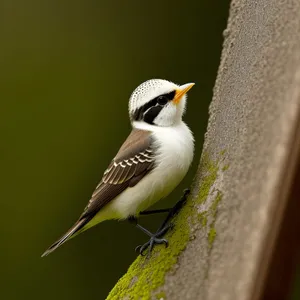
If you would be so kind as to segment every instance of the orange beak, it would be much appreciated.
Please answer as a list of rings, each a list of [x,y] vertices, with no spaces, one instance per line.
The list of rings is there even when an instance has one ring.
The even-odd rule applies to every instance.
[[[179,103],[182,98],[195,84],[196,83],[187,83],[189,84],[185,84],[179,87],[180,88],[176,90],[175,96],[173,100],[173,101],[176,105],[179,104]]]

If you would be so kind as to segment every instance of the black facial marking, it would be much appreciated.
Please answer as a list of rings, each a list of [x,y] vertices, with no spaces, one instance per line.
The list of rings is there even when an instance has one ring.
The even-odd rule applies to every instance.
[[[169,93],[164,95],[165,96],[170,100],[170,101],[174,99],[176,92],[175,90]]]
[[[166,94],[161,95],[155,98],[148,102],[140,108],[136,109],[132,116],[133,121],[138,121],[143,120],[149,124],[153,124],[154,119],[155,119],[166,104],[170,101],[174,99],[176,92],[175,90],[171,92]]]
[[[154,120],[158,115],[163,108],[163,106],[157,105],[158,106],[151,107],[144,115],[144,120],[145,122],[150,124],[154,124],[153,122]]]
[[[148,102],[144,105],[137,109],[135,111],[133,115],[133,120],[138,121],[143,119],[143,116],[144,112],[148,110],[149,108],[157,105],[157,100],[155,97],[154,99]]]

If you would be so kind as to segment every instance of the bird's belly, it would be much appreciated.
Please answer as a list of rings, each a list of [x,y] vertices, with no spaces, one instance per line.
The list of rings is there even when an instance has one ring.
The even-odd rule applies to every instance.
[[[183,173],[182,170],[174,172],[166,173],[164,177],[163,174],[158,174],[154,171],[149,174],[139,182],[136,186],[129,188],[123,193],[111,202],[111,209],[116,212],[117,217],[122,219],[127,218],[132,215],[138,215],[140,212],[145,210],[158,201],[163,198],[170,194],[174,188],[178,185],[185,175],[187,170]]]
[[[130,187],[101,209],[93,219],[88,224],[85,230],[103,221],[113,219],[125,219],[131,216],[137,216],[140,212],[145,210],[158,201],[167,196],[171,193],[184,177],[188,169],[184,170],[170,170],[164,174],[161,174],[160,170],[155,170],[144,177],[138,184],[133,187]]]

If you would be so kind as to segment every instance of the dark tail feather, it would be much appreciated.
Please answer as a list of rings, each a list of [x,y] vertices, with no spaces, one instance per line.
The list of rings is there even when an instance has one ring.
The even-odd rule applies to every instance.
[[[58,240],[54,243],[43,253],[41,257],[47,256],[47,255],[51,253],[68,240],[77,232],[84,227],[84,225],[89,221],[86,219],[80,219],[75,225],[69,229],[69,231],[65,234]]]

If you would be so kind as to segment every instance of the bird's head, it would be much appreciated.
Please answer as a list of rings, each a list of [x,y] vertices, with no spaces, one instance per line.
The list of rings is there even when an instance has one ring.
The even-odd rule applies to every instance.
[[[185,110],[187,96],[185,95],[192,87],[194,83],[185,84],[180,86],[169,81],[160,79],[151,79],[139,85],[132,94],[129,101],[129,114],[132,122],[138,121],[145,122],[152,125],[163,126],[171,126],[180,121]]]

